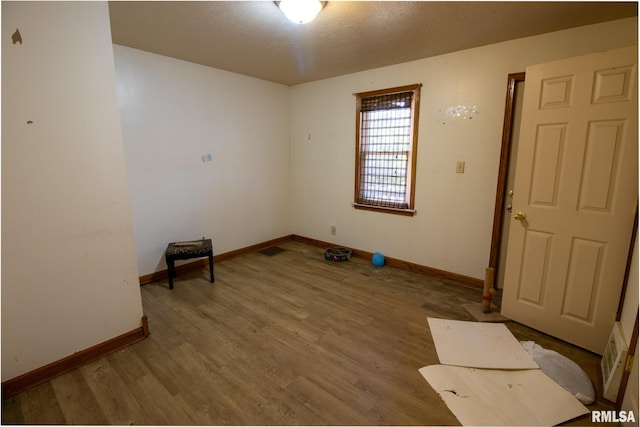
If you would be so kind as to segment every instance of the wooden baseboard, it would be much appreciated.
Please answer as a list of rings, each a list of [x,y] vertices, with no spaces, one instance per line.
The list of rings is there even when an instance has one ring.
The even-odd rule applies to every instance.
[[[89,363],[102,357],[117,351],[142,340],[149,334],[148,324],[146,316],[142,317],[142,326],[131,331],[84,350],[82,350],[64,358],[9,380],[2,383],[2,398],[4,399],[50,380],[58,376]]]
[[[393,267],[416,272],[432,277],[480,288],[484,286],[483,280],[425,266],[394,258],[385,257],[385,264]],[[292,240],[313,246],[325,248],[336,246],[334,243],[313,239],[293,234],[236,250],[224,253],[218,255],[214,255],[214,262],[219,262],[228,259],[260,250],[265,248]],[[208,260],[204,258],[175,267],[178,274],[197,269],[208,267]],[[139,277],[141,286],[155,281],[167,279],[167,269]],[[351,248],[352,252],[352,256],[363,259],[371,259],[374,253]]]
[[[484,284],[483,280],[426,266],[421,265],[398,259],[385,256],[385,265],[415,272],[439,279],[451,281],[461,284],[482,288]],[[322,248],[335,247],[335,243],[326,242],[297,235],[293,235],[292,240],[303,243]],[[374,254],[371,252],[351,248],[353,257],[370,260]]]
[[[253,252],[275,245],[293,240],[293,235],[287,235],[282,237],[270,240],[257,244],[231,251],[219,254],[213,256],[214,263],[223,261],[235,257]],[[204,268],[208,268],[208,258],[204,258],[176,266],[176,274],[179,274],[198,269]],[[166,269],[141,276],[139,278],[140,285],[144,285],[156,281],[168,279],[168,273]]]
[[[293,235],[288,235],[267,241],[236,250],[217,255],[214,255],[214,261],[222,261],[231,258],[246,254],[264,249],[268,247],[287,242],[293,240]]]
[[[175,267],[176,274],[179,274],[194,270],[203,268],[208,267],[208,258],[204,258],[202,259],[198,259]],[[140,285],[143,285],[157,281],[164,280],[168,279],[168,273],[166,269],[144,275],[139,277],[139,281]],[[214,255],[214,262],[216,261],[216,257]]]

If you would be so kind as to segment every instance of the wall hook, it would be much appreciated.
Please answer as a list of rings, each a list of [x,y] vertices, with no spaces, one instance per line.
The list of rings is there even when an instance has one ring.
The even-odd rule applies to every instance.
[[[18,28],[12,35],[12,43],[15,44],[20,43],[22,46],[22,38]]]

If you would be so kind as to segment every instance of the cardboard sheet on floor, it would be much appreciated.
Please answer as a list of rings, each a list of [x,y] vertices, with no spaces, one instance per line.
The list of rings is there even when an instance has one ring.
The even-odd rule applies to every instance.
[[[427,318],[440,363],[446,365],[482,368],[501,369],[539,369],[539,367],[505,325],[501,323],[494,323],[472,322]]]
[[[588,413],[588,409],[573,396],[538,369],[522,370],[505,370],[481,369],[442,365],[434,365],[421,368],[420,372],[433,389],[438,393],[463,426],[499,425],[512,426],[552,426]]]

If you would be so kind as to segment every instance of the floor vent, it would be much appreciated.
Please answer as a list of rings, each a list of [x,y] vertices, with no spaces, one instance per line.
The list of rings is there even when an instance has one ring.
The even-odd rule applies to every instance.
[[[259,253],[260,253],[267,256],[272,256],[284,251],[285,251],[285,249],[278,247],[270,247],[259,251]]]
[[[618,392],[627,356],[628,347],[625,339],[620,322],[616,322],[611,333],[601,361],[601,367],[603,383],[603,397],[608,400],[614,402],[616,401]]]

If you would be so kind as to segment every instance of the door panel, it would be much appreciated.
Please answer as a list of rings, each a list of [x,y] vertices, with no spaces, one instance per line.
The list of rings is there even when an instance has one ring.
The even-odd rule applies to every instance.
[[[558,198],[559,178],[561,175],[561,169],[563,165],[562,159],[564,151],[564,144],[566,136],[566,124],[541,125],[538,129],[535,142],[531,188],[531,196],[529,204],[541,206],[556,207]]]
[[[522,268],[522,274],[520,278],[520,282],[518,298],[522,301],[541,308],[544,308],[544,297],[546,293],[545,289],[547,284],[547,273],[553,239],[553,234],[537,231],[526,231],[523,252],[523,256],[521,260]]]
[[[638,194],[637,67],[637,46],[534,66],[527,68],[522,120],[514,186],[513,211],[527,214],[513,222],[509,234],[502,306],[502,315],[598,353],[603,351],[615,317],[626,266]]]
[[[598,294],[599,288],[601,281],[599,275],[601,268],[606,245],[605,243],[585,239],[573,238],[569,258],[568,275],[565,293],[563,300],[562,315],[586,322],[592,322],[593,316],[593,308],[594,296]]]
[[[619,162],[620,147],[626,122],[617,120],[609,121],[590,122],[589,127],[586,147],[584,173],[581,182],[579,209],[607,211],[610,206],[611,195],[616,193],[615,171]]]

